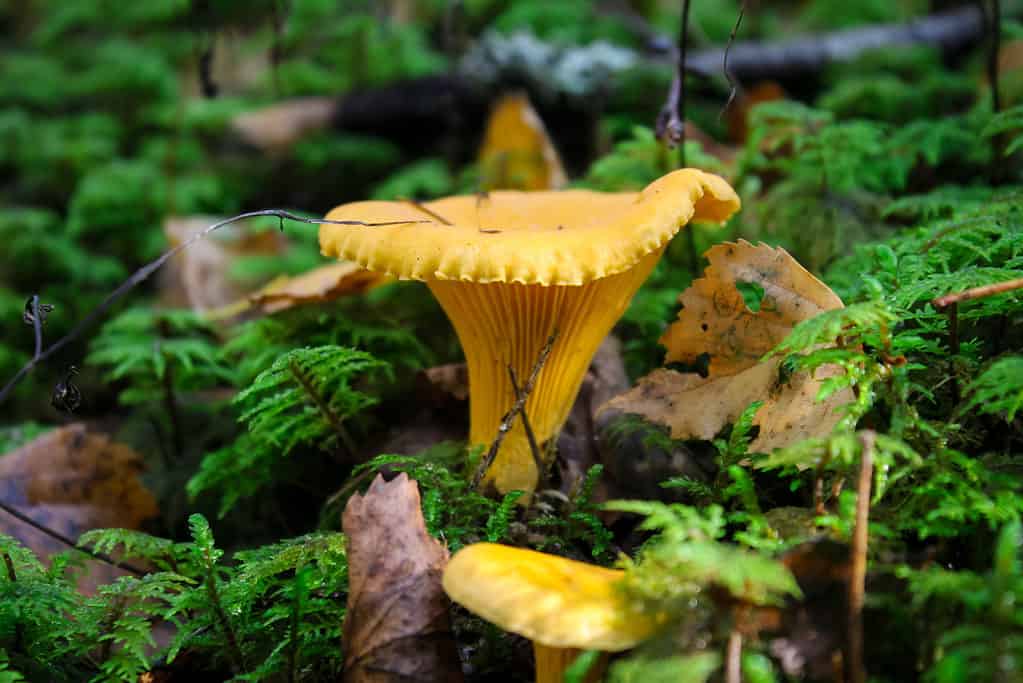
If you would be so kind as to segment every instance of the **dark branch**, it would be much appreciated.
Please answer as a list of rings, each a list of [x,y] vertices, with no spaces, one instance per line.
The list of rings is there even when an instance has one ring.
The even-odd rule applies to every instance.
[[[538,475],[538,481],[537,488],[542,490],[545,477],[546,469],[543,457],[541,453],[533,430],[531,424],[525,411],[521,411],[521,416],[525,433],[530,450]],[[519,386],[517,376],[513,367],[509,364],[507,367],[510,381],[517,401],[523,398],[523,394],[522,390]]]
[[[730,88],[728,97],[725,104],[722,108],[718,118],[727,111],[733,102],[738,92],[740,87],[734,75],[731,71],[729,65],[729,55],[746,10],[746,2],[743,0],[735,23],[731,32],[723,54],[722,63],[722,70]]]
[[[551,334],[542,348],[536,362],[533,367],[525,385],[510,409],[503,417],[496,436],[488,451],[482,460],[472,480],[472,488],[476,490],[486,472],[492,464],[506,435],[511,429],[517,416],[524,411],[525,404],[536,383],[540,371],[543,367],[553,347],[558,331],[554,330]]]
[[[656,133],[658,138],[670,147],[680,146],[680,166],[685,167],[685,120],[686,88],[685,83],[689,16],[690,0],[683,0],[681,22],[674,76],[669,91],[667,99],[656,120]]]
[[[709,78],[718,74],[727,48],[729,73],[743,82],[792,77],[819,72],[831,63],[851,60],[869,50],[895,45],[928,44],[948,50],[955,50],[976,42],[984,35],[985,23],[981,10],[974,5],[920,18],[909,22],[866,26],[815,36],[806,36],[776,43],[738,42],[728,48],[720,47],[695,51],[687,58],[686,67],[689,72]]]
[[[105,554],[81,547],[72,539],[40,523],[4,502],[0,500],[0,509],[15,518],[51,538],[69,547],[84,553],[97,560],[139,576],[145,576],[147,572],[131,564],[118,561]]]

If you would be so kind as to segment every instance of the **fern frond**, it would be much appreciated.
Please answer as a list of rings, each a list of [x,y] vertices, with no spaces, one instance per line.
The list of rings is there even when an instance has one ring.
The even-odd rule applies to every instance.
[[[338,441],[347,439],[343,421],[377,402],[376,398],[355,389],[354,383],[368,373],[389,371],[389,367],[366,352],[336,346],[291,350],[278,358],[269,369],[259,374],[252,385],[237,395],[233,402],[241,409],[240,421],[246,424],[253,435],[276,446],[283,457],[299,444],[312,444],[324,449],[333,448]]]
[[[808,352],[820,345],[833,345],[840,336],[860,336],[884,330],[897,319],[896,314],[881,301],[869,301],[850,305],[843,308],[826,311],[814,317],[797,324],[785,339],[767,354],[765,359],[780,354],[785,355]]]
[[[1010,423],[1023,405],[1023,356],[1011,356],[998,360],[970,383],[966,390],[968,399],[962,411],[976,409],[983,414],[1003,415]]]

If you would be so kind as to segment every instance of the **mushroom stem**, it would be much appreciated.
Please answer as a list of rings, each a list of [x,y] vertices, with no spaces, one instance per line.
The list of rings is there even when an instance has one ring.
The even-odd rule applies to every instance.
[[[563,683],[565,671],[583,651],[575,648],[564,648],[545,646],[533,640],[535,667],[535,683]],[[584,683],[594,683],[599,680],[607,667],[608,657],[607,653],[602,653],[600,657],[587,673],[584,679]]]
[[[580,285],[526,285],[515,283],[480,283],[434,280],[427,283],[454,326],[466,356],[470,390],[470,443],[489,444],[494,438],[503,417],[517,399],[507,369],[511,367],[520,378],[528,375],[544,343],[555,328],[560,334],[527,401],[525,412],[540,444],[554,436],[567,418],[594,353],[659,260],[663,247],[643,256],[632,269]],[[521,420],[511,428],[485,478],[502,494],[513,490],[534,491],[539,476]]]

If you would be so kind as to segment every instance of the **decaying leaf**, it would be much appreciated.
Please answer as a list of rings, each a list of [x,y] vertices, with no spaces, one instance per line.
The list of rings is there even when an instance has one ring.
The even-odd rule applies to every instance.
[[[351,683],[420,680],[457,682],[462,680],[462,673],[448,618],[449,603],[441,584],[442,573],[448,559],[448,551],[427,533],[420,506],[418,485],[403,473],[387,483],[378,475],[364,496],[354,495],[345,507],[342,524],[348,539],[349,593],[343,636],[345,659],[344,681]]]
[[[504,96],[495,105],[490,116],[479,157],[484,190],[505,189],[534,190],[558,189],[566,184],[567,178],[559,156],[547,133],[546,128],[525,94],[517,93]]]
[[[75,423],[46,433],[0,459],[0,499],[37,522],[73,539],[88,529],[113,527],[139,529],[144,521],[158,514],[156,499],[140,480],[143,465],[141,457],[128,446],[111,441],[107,435],[87,432],[85,424]],[[57,541],[0,511],[0,532],[15,537],[42,557],[68,549]],[[89,572],[92,583],[114,576],[107,565],[98,565],[104,576]]]
[[[795,324],[824,311],[842,307],[841,299],[781,249],[742,241],[714,246],[705,255],[711,263],[704,275],[680,296],[682,311],[660,340],[667,348],[666,361],[701,369],[703,375],[660,368],[641,380],[635,388],[609,402],[601,409],[636,414],[669,427],[674,439],[711,439],[755,400],[764,401],[754,421],[761,429],[750,450],[767,451],[799,440],[828,433],[841,417],[841,407],[854,399],[849,389],[836,392],[820,403],[815,400],[823,380],[841,370],[829,367],[820,368],[813,377],[801,372],[782,379],[778,370],[782,359],[759,360],[787,336]],[[739,287],[746,288],[752,309]]]
[[[192,244],[169,261],[161,278],[161,293],[164,304],[174,307],[188,307],[197,312],[205,312],[221,308],[243,297],[245,292],[240,285],[229,279],[232,261],[241,256],[282,254],[288,241],[275,230],[252,233],[237,225],[229,225]],[[169,217],[163,227],[169,246],[178,246],[221,219],[209,216]]]
[[[338,103],[337,98],[327,97],[304,97],[286,101],[237,115],[231,123],[232,130],[244,141],[269,154],[278,155],[287,151],[297,142],[310,133],[327,128],[337,111]]]
[[[362,293],[394,279],[382,273],[367,270],[352,262],[337,262],[319,267],[295,277],[283,276],[275,279],[248,297],[254,305],[261,307],[265,313],[273,313],[307,303],[319,303],[329,301],[345,295]]]

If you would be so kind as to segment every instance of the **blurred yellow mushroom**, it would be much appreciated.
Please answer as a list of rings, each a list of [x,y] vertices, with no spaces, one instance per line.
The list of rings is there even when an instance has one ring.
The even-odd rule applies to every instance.
[[[470,443],[487,445],[494,439],[503,416],[516,400],[508,371],[509,365],[524,382],[549,336],[557,329],[558,335],[524,410],[540,444],[554,436],[567,417],[592,356],[656,264],[669,240],[690,221],[723,222],[739,208],[739,198],[722,178],[694,169],[683,169],[664,176],[637,193],[604,193],[582,190],[524,192],[499,190],[486,195],[454,196],[427,203],[367,201],[342,205],[328,213],[327,219],[410,223],[377,227],[322,225],[319,233],[322,252],[399,278],[425,281],[446,312],[459,337],[468,366],[470,395]],[[520,419],[508,434],[486,476],[500,493],[534,490],[538,474]]]
[[[615,585],[624,576],[622,572],[530,550],[489,543],[478,543],[459,550],[448,563],[443,575],[443,587],[450,598],[470,611],[507,631],[522,635],[534,643],[537,683],[561,683],[565,671],[582,649],[614,652],[629,649],[653,633],[658,623],[649,617],[630,610]]]

